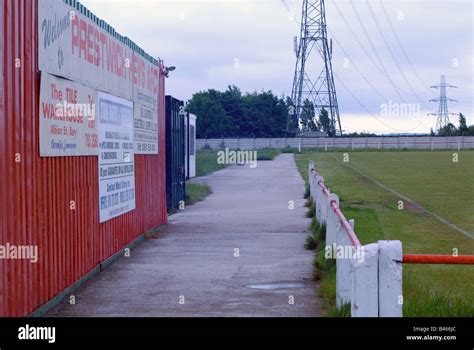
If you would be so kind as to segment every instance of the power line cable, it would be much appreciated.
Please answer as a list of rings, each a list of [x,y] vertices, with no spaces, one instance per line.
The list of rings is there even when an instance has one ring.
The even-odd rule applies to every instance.
[[[418,99],[419,103],[423,105],[425,108],[430,109],[425,104],[423,100],[420,98],[407,78],[396,58],[390,45],[389,45],[387,40],[385,36],[375,13],[369,1],[367,4],[369,11],[376,25],[378,31],[383,41],[389,52],[391,57],[395,64],[398,70],[401,74],[405,82],[413,93],[414,96]]]
[[[382,9],[393,34],[406,60],[413,71],[416,77],[419,79],[423,86],[427,88],[431,85],[430,84],[423,80],[418,73],[411,61],[403,46],[395,29],[392,21],[386,9],[381,0],[378,1]],[[428,90],[434,94],[436,94],[433,90]]]
[[[378,118],[373,114],[370,111],[354,94],[347,86],[339,77],[335,72],[334,75],[338,82],[351,96],[367,113],[370,116],[376,120],[380,123],[393,130],[398,132],[402,132],[411,131],[416,129],[421,125],[425,126],[419,121],[417,126],[410,129],[399,129],[395,128],[388,124]]]
[[[343,13],[340,9],[336,2],[332,2],[332,3],[339,15],[342,20],[351,33],[353,37],[359,46],[365,54],[370,60],[372,64],[387,81],[390,82],[391,77],[385,73],[379,66],[375,61],[373,57],[367,50],[360,40],[358,35],[355,33],[344,14]],[[396,87],[401,91],[406,94],[412,95],[414,94],[406,91],[405,91],[398,86]]]
[[[365,26],[362,21],[360,16],[352,0],[348,0],[356,16],[358,22],[362,29],[367,40],[379,63],[389,80],[389,81],[402,102],[405,102],[404,98],[403,98],[392,79],[391,79],[389,74],[386,68],[377,52],[377,51],[372,42]]]

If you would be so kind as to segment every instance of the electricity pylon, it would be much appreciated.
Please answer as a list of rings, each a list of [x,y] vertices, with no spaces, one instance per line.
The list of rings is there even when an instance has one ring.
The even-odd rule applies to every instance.
[[[305,100],[311,101],[317,114],[323,108],[327,110],[330,121],[330,134],[335,135],[342,134],[342,130],[341,126],[331,61],[332,57],[332,40],[331,45],[328,43],[326,26],[325,5],[324,0],[303,0],[299,45],[296,37],[295,40],[295,53],[297,57],[291,98],[294,106],[294,114],[289,116],[287,124],[287,131],[290,131],[290,119],[293,118],[293,124],[298,132],[299,118]]]
[[[453,99],[447,98],[446,92],[446,88],[455,88],[457,87],[446,83],[445,75],[441,75],[441,80],[440,84],[434,85],[430,88],[440,89],[440,97],[436,99],[431,99],[430,102],[439,102],[438,111],[437,113],[431,113],[427,114],[437,116],[436,128],[435,131],[437,132],[441,129],[446,126],[450,123],[449,115],[458,115],[454,113],[449,113],[447,101],[454,102],[458,102]]]

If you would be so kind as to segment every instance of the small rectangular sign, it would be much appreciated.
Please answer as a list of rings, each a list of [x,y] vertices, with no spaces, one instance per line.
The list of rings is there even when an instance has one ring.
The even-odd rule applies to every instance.
[[[58,77],[42,72],[40,90],[40,120],[39,124],[40,148],[40,156],[45,157],[71,156],[98,155],[98,137],[96,115],[96,106],[97,92],[93,89],[72,81]]]
[[[100,92],[98,93],[99,144],[100,148],[99,155],[99,199],[100,223],[121,215],[135,209],[134,141],[133,108],[133,102],[106,93]]]

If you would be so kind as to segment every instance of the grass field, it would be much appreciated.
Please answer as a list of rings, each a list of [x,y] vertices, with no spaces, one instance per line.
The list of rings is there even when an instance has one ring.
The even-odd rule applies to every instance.
[[[331,191],[339,195],[343,212],[348,219],[355,218],[355,231],[363,244],[375,242],[382,239],[396,239],[402,241],[404,253],[423,253],[452,254],[455,248],[459,255],[474,255],[474,239],[467,236],[474,236],[474,151],[460,151],[457,163],[453,161],[453,152],[364,152],[346,152],[349,158],[347,163],[343,163],[343,153],[329,152],[305,152],[295,156],[301,174],[307,182],[307,169],[309,160],[314,160],[315,164]],[[407,265],[403,266],[404,316],[474,316],[474,266],[452,265]],[[321,283],[321,293],[327,299],[331,299],[335,294],[335,278],[330,272]],[[406,203],[403,210],[398,209],[399,196],[378,185],[371,178],[387,187],[416,202],[420,207]],[[421,206],[459,227],[459,231],[423,211]],[[362,176],[361,172],[369,177]]]

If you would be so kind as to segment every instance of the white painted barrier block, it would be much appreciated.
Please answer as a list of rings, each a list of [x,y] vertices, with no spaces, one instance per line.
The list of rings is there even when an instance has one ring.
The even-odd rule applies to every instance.
[[[340,221],[337,221],[336,241],[332,248],[337,250],[335,253],[337,258],[336,263],[336,306],[339,308],[348,303],[351,303],[351,262],[352,256],[348,256],[347,253],[356,253],[356,247],[352,243]],[[350,220],[349,222],[352,228],[354,227],[354,220]],[[343,252],[340,255],[339,252]]]
[[[313,175],[312,180],[312,189],[313,193],[312,195],[313,201],[313,205],[316,211],[317,203],[318,190],[317,181],[317,175]]]
[[[398,241],[378,241],[379,249],[379,260],[378,264],[379,274],[379,317],[403,317],[403,312],[402,269],[402,242],[397,240]]]
[[[321,186],[318,183],[317,187],[320,194],[320,201],[319,201],[321,209],[321,216],[319,221],[320,225],[326,224],[327,220],[327,196],[324,192]],[[324,180],[322,177],[318,177],[317,181],[322,183],[323,184],[324,184]]]
[[[333,210],[331,206],[331,202],[334,201],[336,202],[337,206],[339,206],[339,197],[335,194],[331,194],[326,197],[326,204],[325,202],[326,208],[326,246],[333,246],[333,244],[336,244],[336,234],[338,230],[338,227],[340,227],[339,220]]]
[[[315,190],[316,196],[315,194],[316,206],[316,219],[320,225],[322,225],[323,209],[325,205],[325,196],[320,185],[318,185],[318,181],[324,183],[324,179],[320,176],[316,176],[315,179]]]
[[[362,259],[355,259],[351,260],[351,313],[352,317],[378,317],[379,312],[378,307],[379,298],[378,297],[378,267],[379,247],[377,243],[364,245],[364,253]]]

